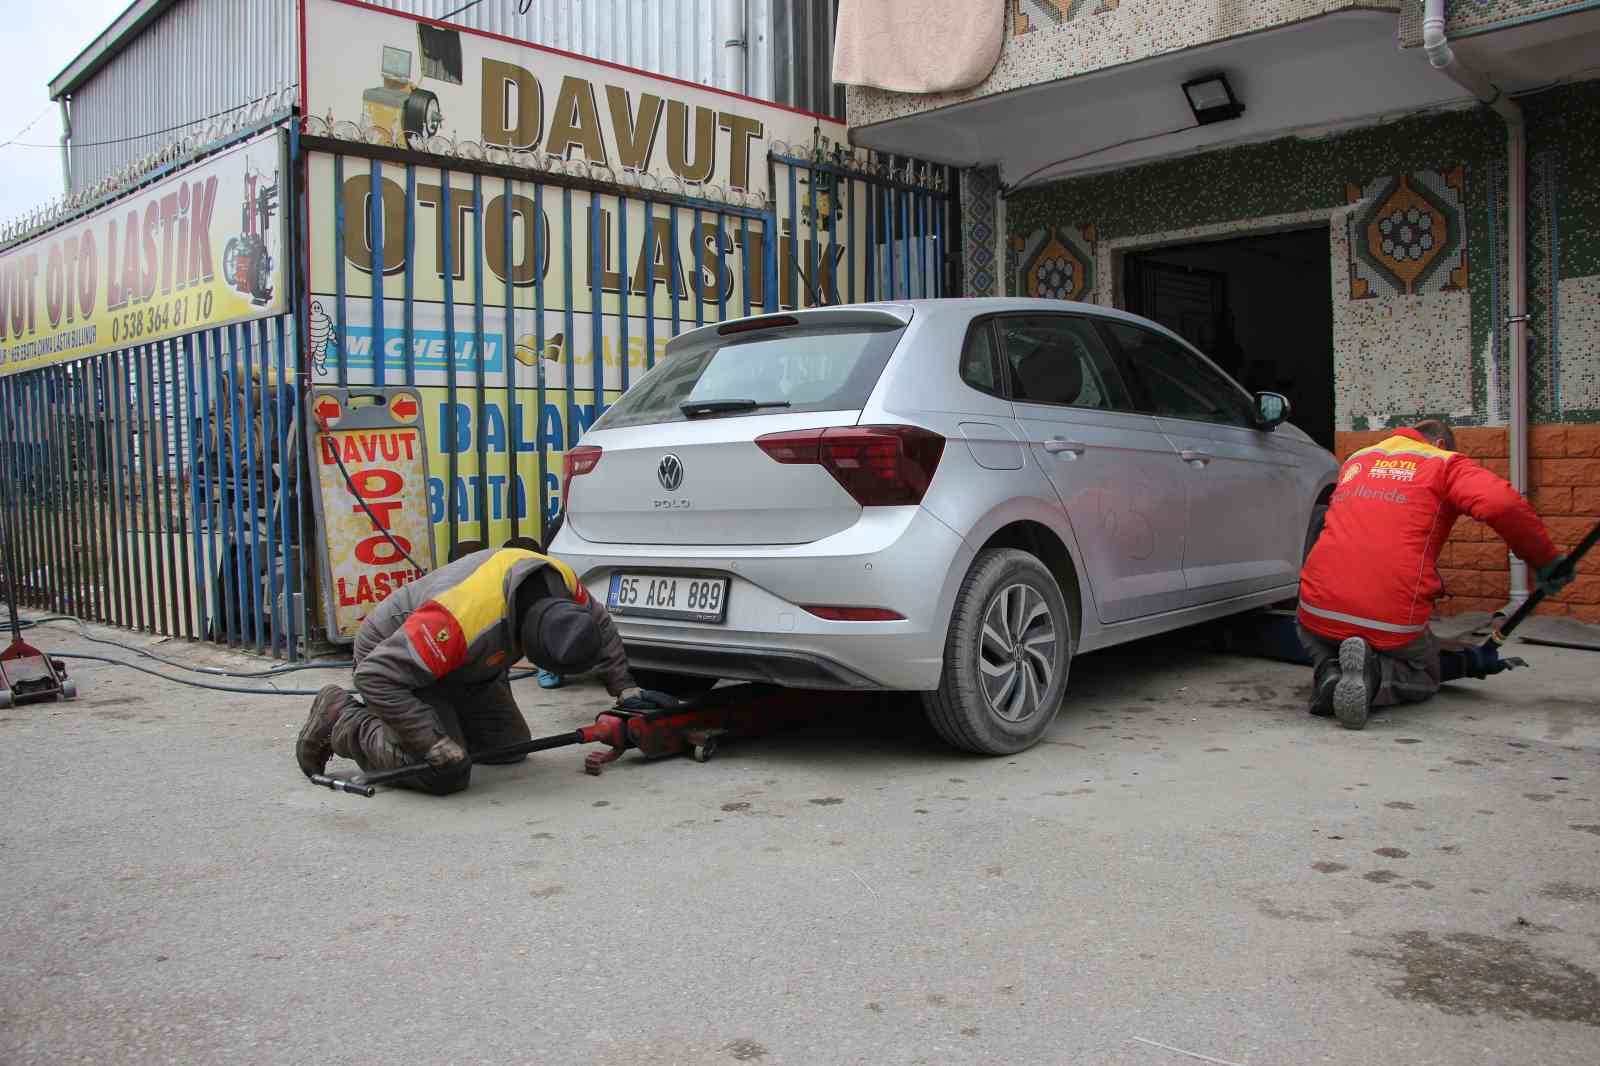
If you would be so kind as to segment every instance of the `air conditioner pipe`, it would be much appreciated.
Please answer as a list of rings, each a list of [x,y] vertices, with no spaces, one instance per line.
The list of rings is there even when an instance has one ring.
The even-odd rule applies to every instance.
[[[1526,496],[1528,489],[1527,310],[1526,227],[1526,135],[1524,113],[1518,104],[1486,77],[1461,63],[1455,56],[1445,31],[1445,0],[1424,0],[1423,47],[1431,66],[1446,75],[1500,115],[1507,126],[1507,248],[1509,263],[1509,308],[1510,390],[1509,461],[1511,485]],[[1527,599],[1530,589],[1527,563],[1514,555],[1510,555],[1510,600],[1503,612],[1511,613]]]

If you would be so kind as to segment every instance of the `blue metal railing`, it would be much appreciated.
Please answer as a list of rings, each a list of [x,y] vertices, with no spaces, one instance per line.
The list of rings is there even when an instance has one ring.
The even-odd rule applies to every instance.
[[[0,532],[10,542],[20,602],[28,606],[152,633],[219,642],[294,660],[307,633],[299,515],[302,496],[298,387],[285,316],[220,327],[0,378]]]

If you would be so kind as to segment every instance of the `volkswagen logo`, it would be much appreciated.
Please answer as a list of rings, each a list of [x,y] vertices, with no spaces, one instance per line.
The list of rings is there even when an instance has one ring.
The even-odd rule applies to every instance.
[[[657,473],[658,479],[663,488],[670,492],[674,492],[681,486],[684,475],[683,463],[677,455],[669,453],[663,457],[658,466]]]

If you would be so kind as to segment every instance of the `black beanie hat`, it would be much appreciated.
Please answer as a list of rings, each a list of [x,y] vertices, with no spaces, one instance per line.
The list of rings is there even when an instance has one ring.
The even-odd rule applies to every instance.
[[[553,596],[539,599],[523,613],[519,637],[524,656],[538,667],[560,673],[578,673],[592,668],[600,659],[601,635],[588,610],[572,600]]]

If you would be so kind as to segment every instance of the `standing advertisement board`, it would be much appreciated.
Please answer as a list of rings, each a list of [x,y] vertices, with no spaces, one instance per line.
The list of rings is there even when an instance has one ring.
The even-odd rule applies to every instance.
[[[284,274],[286,226],[279,197],[286,171],[282,133],[273,132],[226,150],[37,237],[0,251],[0,376],[215,327],[284,313],[288,300]]]
[[[312,457],[318,480],[314,503],[319,526],[329,638],[341,642],[351,642],[369,611],[401,587],[419,579],[435,566],[426,494],[428,468],[421,404],[415,388],[365,389],[314,388],[307,395],[306,406],[312,431]]]

